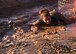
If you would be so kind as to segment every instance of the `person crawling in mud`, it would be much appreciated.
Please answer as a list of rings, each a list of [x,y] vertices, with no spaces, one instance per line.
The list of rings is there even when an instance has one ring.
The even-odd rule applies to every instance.
[[[53,12],[51,15],[50,12],[46,9],[41,9],[39,12],[40,19],[39,19],[32,24],[35,26],[53,26],[64,25],[68,23],[70,21],[67,19],[61,14],[57,12]]]

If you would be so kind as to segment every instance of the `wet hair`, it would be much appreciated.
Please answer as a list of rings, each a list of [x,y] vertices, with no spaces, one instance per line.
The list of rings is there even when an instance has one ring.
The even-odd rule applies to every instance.
[[[43,14],[45,16],[50,16],[49,12],[50,11],[46,9],[42,9],[39,11],[39,15]]]

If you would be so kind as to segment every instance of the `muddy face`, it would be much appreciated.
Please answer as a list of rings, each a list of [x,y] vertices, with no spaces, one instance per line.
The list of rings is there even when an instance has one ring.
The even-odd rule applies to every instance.
[[[47,16],[41,15],[41,19],[47,24],[50,24],[51,23],[51,19],[49,15]]]

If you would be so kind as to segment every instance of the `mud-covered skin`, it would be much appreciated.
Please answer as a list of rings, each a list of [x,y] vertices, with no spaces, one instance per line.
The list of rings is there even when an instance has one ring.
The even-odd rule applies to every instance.
[[[50,16],[49,16],[51,20],[51,22],[52,23],[48,24],[45,22],[44,21],[42,18],[39,19],[33,23],[35,26],[56,26],[61,25],[65,25],[70,23],[70,21],[61,14],[57,12],[52,13]],[[42,14],[44,14],[43,12]],[[40,15],[40,17],[41,17],[41,16]],[[49,20],[48,19],[48,21],[49,21]]]
[[[13,33],[11,31],[12,35],[10,36],[8,35],[3,37],[3,41],[1,42],[0,43],[0,54],[76,54],[76,37],[75,39],[76,35],[76,30],[75,32],[76,28],[73,27],[76,27],[76,22],[75,25],[71,25],[71,26],[71,28],[70,26],[70,25],[68,26],[69,28],[65,31],[63,26],[58,26],[60,27],[54,26],[50,26],[49,28],[47,27],[44,28],[44,30],[39,29],[41,30],[37,32],[36,29],[35,32],[36,30],[36,33],[35,33],[31,31],[30,30],[28,25],[20,24],[23,26],[19,26],[21,27],[15,30],[17,32]],[[34,19],[27,20],[28,22],[29,25],[31,20],[33,22]],[[30,9],[29,14],[31,10],[32,12],[32,9]],[[20,10],[17,12],[20,13]],[[37,9],[40,7],[36,7]],[[72,38],[70,37],[74,37],[74,39]],[[35,17],[34,15],[35,18],[36,19],[38,18]],[[30,18],[25,17],[28,19]],[[23,12],[25,12],[24,10]],[[66,26],[65,28],[67,28]],[[15,15],[15,12],[14,13]],[[35,29],[35,26],[34,28]]]

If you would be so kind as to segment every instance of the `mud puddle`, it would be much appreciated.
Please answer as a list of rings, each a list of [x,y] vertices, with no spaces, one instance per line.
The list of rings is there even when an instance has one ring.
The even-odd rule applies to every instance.
[[[15,17],[10,17],[11,18],[7,20],[13,20],[15,23],[15,21],[18,23],[21,22],[20,23],[22,22],[20,21],[19,20],[22,19],[26,19],[24,20],[29,21],[25,23],[17,26],[12,29],[8,30],[7,28],[8,31],[5,32],[6,33],[3,37],[1,42],[0,43],[0,54],[75,54],[76,52],[76,33],[75,29],[76,23],[71,24],[67,26],[59,26],[53,27],[55,26],[48,27],[44,27],[42,30],[42,28],[38,30],[36,29],[38,28],[32,27],[32,28],[28,25],[26,24],[29,24],[38,19],[40,17],[36,15],[32,15],[35,14],[39,11],[37,10],[40,10],[42,8],[46,8],[50,9],[52,7],[44,5],[42,6],[36,7],[29,9],[25,10],[27,9],[16,10],[12,13],[13,14],[11,15]],[[18,19],[16,18],[20,18]],[[17,21],[17,20],[19,21],[17,22]],[[4,31],[5,31],[4,29],[3,33]]]

